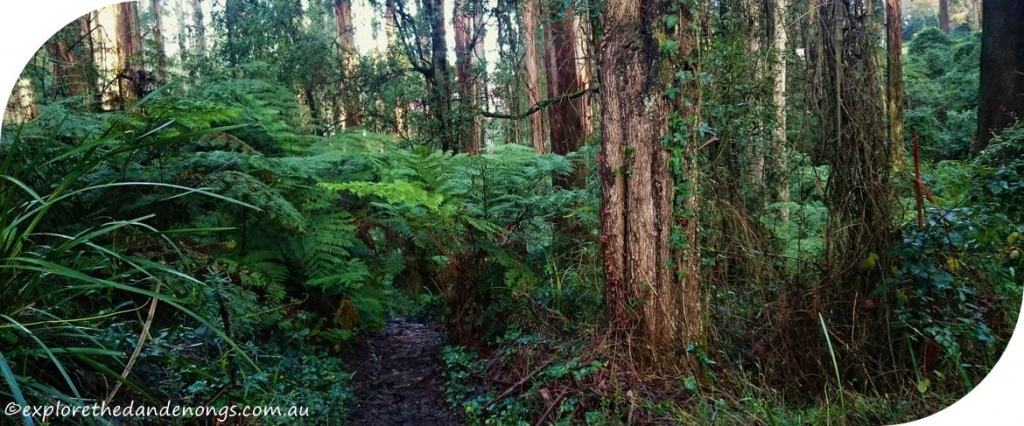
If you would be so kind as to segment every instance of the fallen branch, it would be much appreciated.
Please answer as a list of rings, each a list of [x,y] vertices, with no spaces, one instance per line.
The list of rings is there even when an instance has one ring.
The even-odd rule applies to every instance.
[[[516,115],[506,113],[483,111],[479,111],[480,115],[490,118],[516,120],[524,119],[537,112],[555,103],[578,98],[589,93],[598,93],[600,89],[596,86],[592,86],[579,91],[543,100],[538,102],[526,111]]]
[[[505,390],[489,403],[487,405],[484,409],[489,409],[499,402],[513,393],[518,388],[524,384],[541,371],[553,362],[553,360],[548,360],[532,372],[528,374]]]
[[[104,400],[104,404],[109,404],[113,399],[130,373],[141,352],[146,340],[149,335],[149,331],[155,316],[155,312],[158,304],[158,300],[155,296],[151,298],[149,309],[135,348],[120,376],[120,380],[116,383],[114,387]],[[154,289],[154,293],[159,293],[161,285],[162,284],[158,282]]]

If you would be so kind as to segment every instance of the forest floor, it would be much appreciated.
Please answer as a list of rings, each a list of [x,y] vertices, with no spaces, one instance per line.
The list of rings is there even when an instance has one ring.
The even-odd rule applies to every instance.
[[[344,357],[349,370],[355,372],[352,380],[356,401],[349,418],[350,425],[447,425],[458,424],[457,417],[451,412],[443,391],[444,379],[440,353],[443,343],[440,323],[433,321],[422,321],[405,318],[392,318],[380,333],[363,336]]]

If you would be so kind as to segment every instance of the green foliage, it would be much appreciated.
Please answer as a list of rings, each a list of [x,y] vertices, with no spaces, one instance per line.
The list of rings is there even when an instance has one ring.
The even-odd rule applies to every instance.
[[[1024,215],[1019,207],[1024,191],[1024,162],[1020,161],[1024,140],[1024,134],[1017,125],[996,136],[995,142],[971,163],[941,162],[926,180],[940,204],[928,208],[923,228],[907,226],[901,242],[893,247],[892,254],[899,259],[892,276],[876,290],[879,296],[894,298],[899,325],[905,328],[910,353],[922,358],[935,345],[943,351],[944,365],[937,368],[929,383],[956,389],[958,384],[968,389],[987,373],[989,367],[1008,338],[1018,315],[1022,290],[1017,272],[1020,266],[1019,236],[1024,229]]]
[[[129,111],[97,114],[63,102],[42,107],[40,117],[19,126],[5,126],[0,144],[3,245],[2,293],[0,337],[5,359],[12,360],[9,387],[31,401],[61,400],[74,406],[79,396],[102,400],[106,389],[95,384],[120,381],[121,368],[139,343],[135,312],[158,300],[162,314],[153,323],[152,335],[118,398],[206,401],[216,394],[224,402],[245,395],[248,401],[275,401],[284,394],[327,410],[337,410],[336,401],[347,393],[336,364],[322,366],[334,376],[302,373],[294,361],[285,366],[268,363],[288,345],[299,345],[306,353],[319,350],[307,345],[324,343],[334,351],[359,328],[380,327],[388,310],[386,289],[405,266],[400,252],[376,253],[348,210],[359,211],[361,203],[339,203],[332,192],[317,186],[321,176],[339,177],[348,158],[320,148],[330,142],[298,133],[289,121],[297,107],[294,98],[275,84],[251,80],[228,80],[191,88],[186,98],[170,90],[154,94]],[[205,345],[202,351],[183,353],[176,348],[193,346],[194,341]],[[294,341],[264,341],[266,335],[294,336]],[[287,381],[270,373],[291,375]]]
[[[935,28],[928,28],[916,34],[910,42],[904,66],[904,79],[906,83],[907,105],[905,124],[908,142],[913,135],[919,136],[922,148],[931,159],[965,159],[976,131],[977,89],[979,85],[978,63],[980,52],[980,37],[976,34],[958,34],[948,35]]]

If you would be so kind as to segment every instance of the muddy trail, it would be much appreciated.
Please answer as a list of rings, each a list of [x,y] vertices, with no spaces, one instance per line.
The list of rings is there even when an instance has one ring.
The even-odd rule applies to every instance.
[[[357,342],[345,356],[346,365],[354,374],[352,380],[355,396],[349,419],[349,425],[454,425],[458,423],[445,400],[443,391],[444,379],[440,353],[442,342],[441,324],[435,322],[402,318],[391,319],[381,332],[365,336]]]

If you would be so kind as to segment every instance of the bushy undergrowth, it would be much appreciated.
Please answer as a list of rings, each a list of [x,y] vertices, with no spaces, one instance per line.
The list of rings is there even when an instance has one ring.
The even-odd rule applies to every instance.
[[[225,80],[187,89],[164,88],[123,112],[90,112],[71,102],[47,105],[37,119],[3,129],[4,265],[3,370],[18,398],[36,402],[60,399],[71,405],[105,399],[215,403],[308,402],[315,415],[342,414],[348,390],[339,364],[323,354],[340,351],[355,333],[380,327],[389,312],[409,313],[439,297],[450,306],[468,306],[466,335],[501,335],[507,325],[530,320],[541,310],[567,329],[600,306],[595,268],[577,263],[577,258],[593,259],[596,206],[593,190],[563,190],[552,186],[552,176],[569,171],[571,160],[554,155],[539,156],[523,146],[499,146],[478,157],[401,147],[393,138],[355,130],[324,137],[311,136],[294,118],[299,108],[287,90],[261,80]],[[583,243],[568,243],[555,229],[555,223],[574,223]],[[117,394],[103,383],[124,382]]]

